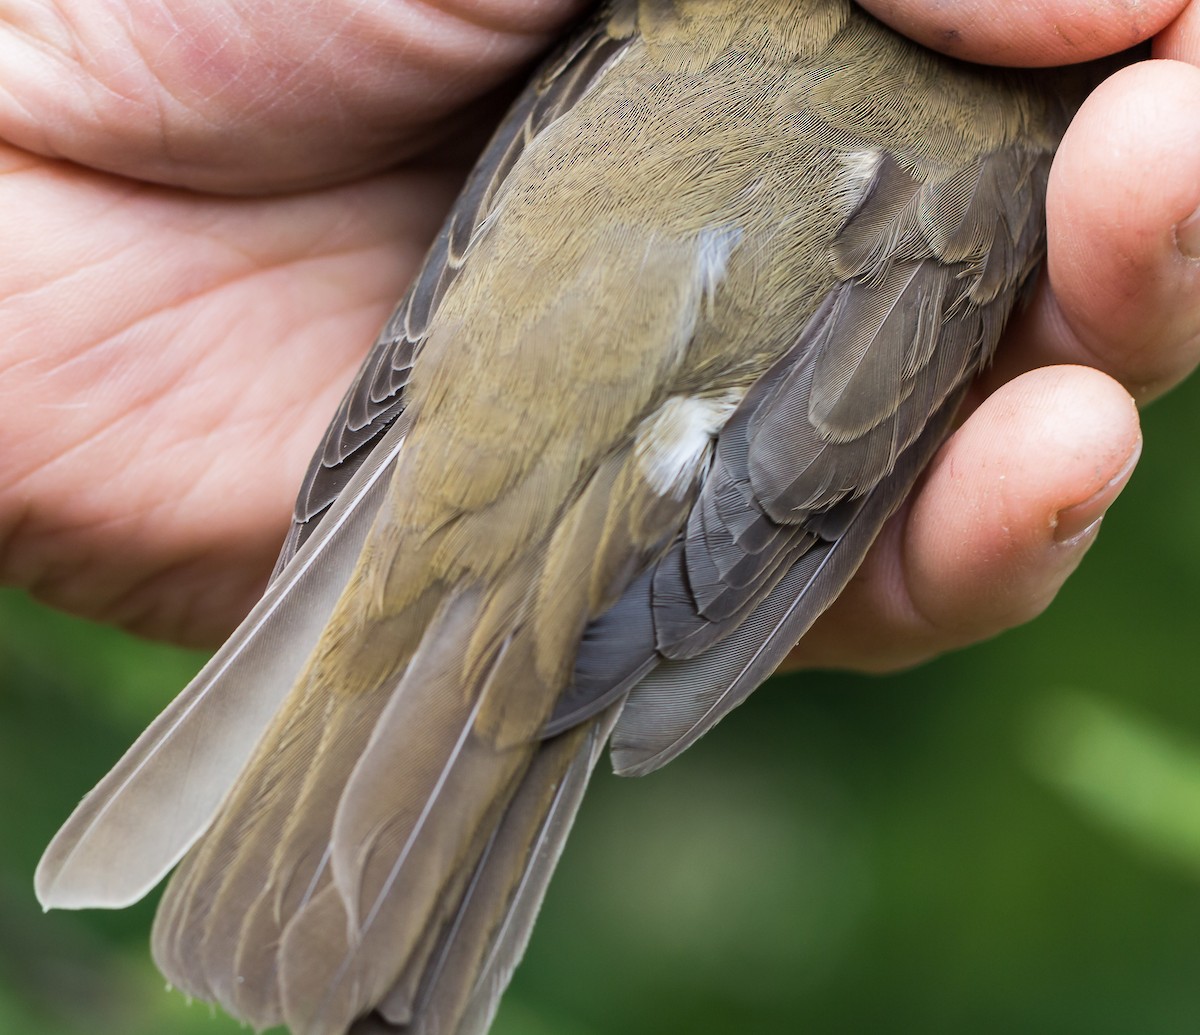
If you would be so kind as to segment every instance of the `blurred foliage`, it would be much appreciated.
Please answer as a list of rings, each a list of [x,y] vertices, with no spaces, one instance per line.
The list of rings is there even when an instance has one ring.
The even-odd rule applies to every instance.
[[[496,1035],[703,1035],[711,1033],[971,1033],[1194,1035],[1200,1027],[1200,647],[1196,598],[1200,585],[1200,480],[1179,463],[1200,433],[1199,385],[1178,391],[1146,414],[1147,449],[1131,487],[1107,519],[1093,554],[1047,614],[1021,630],[904,675],[882,678],[820,673],[774,680],[695,749],[663,772],[637,782],[599,775],[565,856],[534,939],[496,1026]],[[221,1035],[242,1029],[203,1006],[165,992],[147,957],[151,903],[119,914],[39,914],[30,881],[40,850],[73,805],[198,664],[200,659],[51,614],[10,593],[0,602],[0,1035]]]

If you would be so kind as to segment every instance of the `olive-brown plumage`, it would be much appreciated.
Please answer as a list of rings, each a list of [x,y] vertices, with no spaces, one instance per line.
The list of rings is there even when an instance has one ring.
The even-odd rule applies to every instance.
[[[296,1034],[483,1032],[516,962],[592,766],[610,733],[618,770],[642,773],[674,757],[759,684],[841,589],[942,438],[964,389],[991,353],[1009,311],[1041,258],[1046,171],[1079,91],[1062,80],[977,69],[923,52],[841,0],[627,0],[611,4],[537,75],[489,146],[416,281],[344,401],[302,488],[294,524],[269,593],[225,647],[78,809],[46,852],[37,886],[47,906],[122,905],[139,897],[182,857],[155,921],[154,955],[173,984],[261,1027],[285,1022]]]

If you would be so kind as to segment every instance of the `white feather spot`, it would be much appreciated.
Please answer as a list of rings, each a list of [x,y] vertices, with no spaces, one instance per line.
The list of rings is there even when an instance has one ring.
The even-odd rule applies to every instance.
[[[679,500],[684,498],[694,482],[707,467],[716,437],[744,395],[744,390],[732,390],[711,395],[671,397],[640,425],[635,439],[634,452],[646,481],[657,494]]]
[[[848,216],[857,209],[870,185],[884,156],[880,151],[863,150],[848,152],[840,156],[842,169],[834,184],[832,193],[835,204],[839,211]]]
[[[703,230],[698,237],[697,264],[697,273],[706,310],[711,314],[713,298],[718,287],[724,279],[730,256],[742,239],[744,233],[740,227],[727,226]]]

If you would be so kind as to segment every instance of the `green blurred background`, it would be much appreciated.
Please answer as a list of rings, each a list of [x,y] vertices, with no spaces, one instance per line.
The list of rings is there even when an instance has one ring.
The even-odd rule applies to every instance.
[[[1043,1033],[1193,1035],[1200,1030],[1200,613],[1200,480],[1184,462],[1200,436],[1200,384],[1175,392],[1146,415],[1146,452],[1129,490],[1108,518],[1091,557],[1045,616],[1023,629],[902,676],[879,679],[827,674],[776,679],[679,762],[641,782],[598,777],[496,1028],[497,1035],[701,1035],[705,1033]],[[222,1035],[243,1030],[206,1007],[166,991],[147,959],[151,903],[119,914],[40,914],[32,896],[32,873],[42,847],[74,804],[199,664],[199,658],[50,614],[11,594],[0,596],[0,1035]]]

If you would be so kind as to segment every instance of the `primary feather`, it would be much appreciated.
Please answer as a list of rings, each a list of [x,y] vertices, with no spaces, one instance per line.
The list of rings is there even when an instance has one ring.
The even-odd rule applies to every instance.
[[[683,750],[760,683],[841,590],[937,446],[1040,256],[1046,169],[1073,102],[1033,77],[974,69],[920,51],[842,0],[643,0],[612,3],[537,74],[487,149],[413,286],[351,387],[307,475],[272,588],[244,626],[63,827],[39,869],[38,891],[46,905],[120,905],[142,894],[188,850],[159,907],[154,955],[172,983],[261,1027],[283,1022],[299,1035],[483,1032],[519,956],[595,759],[611,732],[618,770],[646,772]]]

